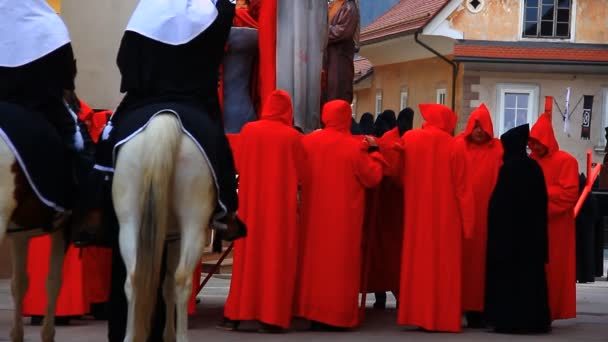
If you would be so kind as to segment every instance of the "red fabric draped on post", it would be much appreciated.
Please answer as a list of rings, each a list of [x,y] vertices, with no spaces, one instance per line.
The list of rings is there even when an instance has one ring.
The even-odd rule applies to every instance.
[[[259,15],[258,24],[259,22],[259,43],[260,57],[259,70],[260,74],[259,91],[261,99],[267,99],[276,88],[276,53],[277,31],[277,0],[265,0],[260,2]]]

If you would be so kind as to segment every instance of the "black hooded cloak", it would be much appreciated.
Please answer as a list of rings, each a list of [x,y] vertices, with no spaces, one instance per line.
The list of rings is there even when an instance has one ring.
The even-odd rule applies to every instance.
[[[374,128],[374,118],[372,114],[367,112],[362,115],[360,119],[359,124],[360,134],[365,135],[369,135],[373,134]]]
[[[545,266],[548,260],[548,196],[542,170],[536,162],[527,156],[526,147],[529,135],[529,124],[511,129],[500,138],[504,148],[504,163],[499,172],[497,183],[489,204],[488,225],[486,303],[486,318],[498,333],[538,333],[547,332],[550,328],[550,321],[547,284]]]

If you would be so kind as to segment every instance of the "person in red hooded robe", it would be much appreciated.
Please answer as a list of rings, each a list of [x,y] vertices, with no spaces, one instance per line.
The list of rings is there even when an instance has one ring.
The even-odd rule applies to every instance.
[[[560,150],[552,128],[551,117],[545,112],[540,117],[531,130],[529,146],[532,152],[531,157],[538,162],[543,171],[547,188],[549,201],[548,209],[549,213],[548,233],[549,245],[549,262],[547,266],[547,274],[551,320],[576,318],[576,274],[575,225],[574,208],[578,199],[579,181],[577,160],[566,152]]]
[[[447,106],[436,104],[421,104],[420,109],[424,122],[422,128],[407,132],[402,139],[405,159],[403,171],[404,195],[404,213],[405,217],[400,289],[400,305],[398,309],[398,324],[417,326],[430,331],[461,332],[462,239],[464,234],[468,239],[472,235],[474,219],[474,203],[468,181],[466,156],[462,144],[458,144],[451,134],[455,127],[457,117]]]
[[[401,257],[403,237],[403,186],[400,181],[403,165],[403,152],[398,146],[404,133],[412,129],[414,111],[410,108],[406,108],[399,114],[395,127],[385,133],[376,140],[381,153],[387,162],[381,184],[375,189],[368,192],[365,224],[366,256],[366,262],[364,266],[364,290],[368,293],[375,292],[375,299],[374,308],[383,310],[386,306],[386,292],[391,291],[398,301],[398,293],[400,278]]]
[[[462,299],[462,306],[467,315],[467,323],[469,328],[480,328],[484,326],[481,314],[484,310],[486,258],[488,207],[497,179],[499,171],[502,165],[503,151],[501,141],[495,137],[490,113],[486,105],[482,104],[471,113],[465,131],[457,137],[457,141],[464,146],[468,163],[467,174],[473,193],[473,198],[475,202],[475,222],[472,238],[463,240]]]
[[[256,320],[262,323],[262,331],[278,332],[290,326],[292,314],[298,252],[297,205],[297,187],[305,159],[300,134],[293,127],[293,112],[290,94],[278,89],[270,95],[265,104],[260,120],[246,124],[240,134],[239,141],[241,155],[237,162],[239,173],[239,200],[242,205],[239,209],[239,216],[248,226],[248,237],[235,242],[233,269],[230,290],[224,310],[225,319],[218,327],[229,330],[237,329],[240,321]]]
[[[46,285],[49,269],[49,262],[51,243],[50,237],[46,236],[31,238],[28,249],[27,272],[29,281],[28,289],[23,300],[23,316],[31,316],[32,325],[40,325],[46,312],[47,302]],[[89,310],[89,304],[85,290],[83,262],[79,255],[79,249],[70,244],[65,255],[62,273],[62,282],[57,303],[56,314],[56,325],[69,325],[70,318],[84,316]]]
[[[370,142],[374,146],[373,141],[350,135],[351,113],[350,104],[342,100],[335,100],[327,103],[323,108],[322,117],[325,128],[304,136],[303,142],[307,158],[302,193],[302,230],[299,238],[301,246],[295,309],[295,316],[311,320],[313,329],[353,328],[359,324],[358,302],[361,280],[362,250],[361,252],[363,216],[365,205],[365,189],[378,185],[382,178],[384,160],[378,152],[368,152]]]

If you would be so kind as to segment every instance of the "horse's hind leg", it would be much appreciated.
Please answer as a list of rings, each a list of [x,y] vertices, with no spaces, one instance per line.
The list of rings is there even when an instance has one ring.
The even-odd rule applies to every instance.
[[[134,175],[142,174],[139,158],[128,157],[140,155],[143,150],[141,134],[134,138],[122,148],[121,152],[118,156],[117,165],[113,179],[112,196],[119,225],[119,247],[126,271],[126,278],[124,286],[125,295],[128,303],[125,342],[134,342],[136,337],[143,341],[149,332],[143,332],[144,336],[139,336],[135,330],[135,300],[150,300],[146,298],[137,298],[137,294],[133,292],[137,252],[137,240],[141,224],[142,205],[138,199],[142,189],[138,182],[134,180]]]
[[[208,225],[216,204],[215,195],[215,187],[209,166],[193,142],[188,138],[183,138],[178,158],[179,162],[175,169],[174,208],[181,234],[179,262],[175,274],[175,282],[177,301],[177,342],[187,342],[187,307],[192,289],[192,273],[200,261],[203,249],[205,236],[204,232]]]
[[[180,246],[178,241],[174,241],[167,243],[166,252],[166,270],[163,285],[163,296],[166,308],[164,336],[163,341],[166,342],[174,342],[176,338],[175,323],[176,298],[175,279],[175,274],[179,259],[180,250],[179,249]]]
[[[43,342],[50,342],[54,341],[55,331],[55,320],[56,306],[62,282],[62,273],[65,250],[66,244],[64,232],[61,228],[51,234],[51,248],[49,272],[47,278],[46,288],[47,296],[47,308],[41,333],[41,338]]]
[[[23,311],[23,302],[28,286],[28,279],[26,267],[27,265],[27,259],[29,238],[22,236],[11,236],[12,246],[12,258],[13,276],[11,284],[12,295],[15,307],[13,321],[13,327],[11,333],[11,338],[12,342],[23,342],[24,338],[23,319],[22,315]]]

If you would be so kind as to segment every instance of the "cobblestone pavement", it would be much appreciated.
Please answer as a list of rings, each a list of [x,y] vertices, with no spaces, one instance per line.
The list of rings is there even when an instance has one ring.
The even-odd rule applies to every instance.
[[[228,290],[229,280],[214,277],[202,294],[202,302],[198,308],[198,314],[190,319],[189,341],[240,341],[245,339],[251,341],[368,341],[372,339],[386,341],[398,341],[406,339],[410,341],[576,341],[608,341],[608,282],[602,280],[592,284],[579,284],[577,288],[578,294],[578,319],[556,322],[552,334],[545,336],[504,336],[481,331],[466,330],[461,334],[425,333],[395,326],[396,314],[394,298],[389,296],[388,309],[384,311],[368,309],[364,326],[354,331],[338,333],[319,333],[306,331],[306,323],[301,321],[294,322],[292,332],[280,335],[264,335],[254,332],[257,326],[253,323],[244,325],[245,332],[226,332],[215,329],[215,324],[222,318],[222,309]],[[86,319],[73,322],[71,326],[58,328],[56,342],[99,342],[106,341],[106,323]],[[0,281],[0,341],[8,341],[12,310],[8,280]],[[38,341],[39,327],[28,326],[26,328],[26,341]],[[373,294],[367,303],[369,309],[373,301]]]

